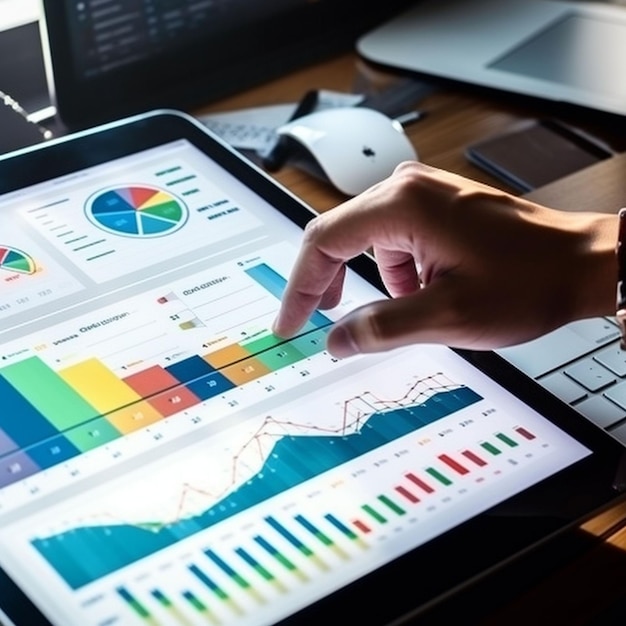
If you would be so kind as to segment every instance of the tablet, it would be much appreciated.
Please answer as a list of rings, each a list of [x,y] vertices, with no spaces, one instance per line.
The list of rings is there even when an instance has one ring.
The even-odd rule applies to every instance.
[[[622,446],[491,353],[460,352],[438,345],[419,345],[341,360],[325,352],[325,336],[335,320],[365,302],[385,297],[372,259],[365,254],[351,262],[342,302],[332,310],[316,311],[299,335],[285,342],[270,332],[304,227],[315,213],[298,199],[184,113],[161,110],[117,121],[0,158],[0,607],[7,624],[70,626],[319,624],[349,614],[354,623],[385,624],[419,616],[449,597],[564,534],[620,498]]]

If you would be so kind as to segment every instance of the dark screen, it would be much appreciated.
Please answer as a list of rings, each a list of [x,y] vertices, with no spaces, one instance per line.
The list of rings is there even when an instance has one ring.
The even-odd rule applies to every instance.
[[[83,127],[154,108],[171,107],[186,110],[232,94],[343,51],[353,50],[357,36],[408,4],[408,0],[390,0],[383,5],[369,6],[354,0],[43,0],[46,30],[59,114],[69,127]]]

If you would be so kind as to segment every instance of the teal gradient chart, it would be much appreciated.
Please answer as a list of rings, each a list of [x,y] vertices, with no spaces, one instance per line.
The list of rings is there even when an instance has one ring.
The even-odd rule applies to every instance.
[[[34,539],[31,543],[74,590],[213,526],[324,473],[351,461],[480,401],[483,397],[464,385],[444,384],[422,392],[419,381],[414,390],[400,400],[386,402],[384,407],[363,409],[367,402],[365,397],[360,400],[357,421],[361,426],[349,435],[342,431],[321,434],[314,431],[299,435],[286,435],[277,439],[271,453],[257,473],[197,514],[166,522],[154,518],[141,523],[112,522],[101,526],[82,522],[59,533]],[[80,564],[70,556],[78,553],[82,555]]]
[[[180,229],[186,222],[189,216],[188,209],[182,201],[167,191],[154,187],[142,185],[111,188],[100,191],[91,197],[86,204],[85,211],[88,218],[95,226],[112,234],[129,237],[150,238],[168,235]]]

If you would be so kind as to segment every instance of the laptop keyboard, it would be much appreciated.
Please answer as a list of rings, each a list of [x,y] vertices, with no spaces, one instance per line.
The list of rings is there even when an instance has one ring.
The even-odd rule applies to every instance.
[[[574,322],[530,342],[496,351],[502,356],[558,397],[573,407],[599,427],[605,430],[624,445],[626,445],[626,351],[622,351],[619,344],[620,332],[615,321],[610,318],[594,318]]]

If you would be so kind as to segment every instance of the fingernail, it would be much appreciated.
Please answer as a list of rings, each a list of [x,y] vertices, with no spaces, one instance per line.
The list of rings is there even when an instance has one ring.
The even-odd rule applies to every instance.
[[[359,353],[359,349],[349,329],[343,326],[336,326],[330,334],[328,338],[327,346],[330,353],[339,358],[345,358]]]

